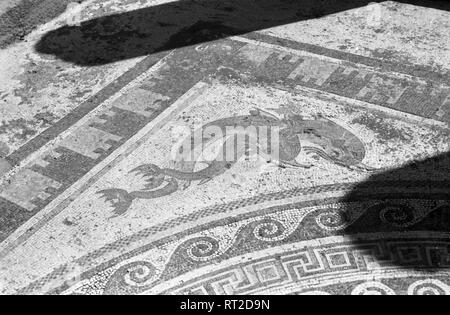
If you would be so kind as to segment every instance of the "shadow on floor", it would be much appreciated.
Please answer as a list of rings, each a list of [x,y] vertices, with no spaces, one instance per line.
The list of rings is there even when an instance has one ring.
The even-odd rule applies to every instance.
[[[357,185],[344,199],[345,204],[357,201],[375,202],[357,220],[345,229],[345,235],[349,236],[360,249],[369,253],[378,261],[382,261],[389,265],[420,270],[435,271],[450,267],[450,235],[443,236],[442,232],[450,233],[450,152],[432,158],[411,163],[401,168],[371,176],[368,180]],[[378,239],[370,244],[360,236],[365,233],[373,233],[371,239]]]
[[[174,2],[86,21],[80,26],[65,26],[46,34],[36,46],[38,52],[53,55],[67,61],[86,66],[95,66],[205,42],[313,18],[316,18],[366,5],[374,1],[364,0],[181,0]],[[377,259],[406,268],[434,270],[450,266],[450,259],[447,245],[439,244],[439,238],[432,238],[433,232],[450,232],[450,180],[446,175],[450,174],[450,153],[430,159],[416,162],[399,169],[372,176],[368,181],[358,184],[345,198],[345,202],[378,200],[375,204],[344,231],[361,250],[369,250],[365,241],[357,237],[359,233],[372,233],[378,237],[378,253],[373,254]],[[400,2],[444,10],[450,10],[450,1],[414,0],[401,0]],[[425,238],[422,242],[416,237],[410,240],[404,238],[410,232],[421,232]],[[427,214],[421,213],[421,209],[432,207],[433,211]],[[393,238],[394,232],[399,234]],[[438,194],[436,188],[441,190]]]
[[[362,0],[181,0],[137,10],[103,17],[87,21],[78,26],[65,26],[46,34],[36,46],[36,50],[40,53],[53,55],[66,61],[85,66],[91,66],[100,65],[191,45],[277,26],[320,17],[339,12],[364,6],[370,3],[384,1]],[[446,10],[450,9],[449,1],[433,0],[400,0],[406,3]]]

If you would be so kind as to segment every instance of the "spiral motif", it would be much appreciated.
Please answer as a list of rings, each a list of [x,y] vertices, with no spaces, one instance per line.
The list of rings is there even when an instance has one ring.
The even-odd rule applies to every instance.
[[[124,282],[132,286],[138,286],[144,284],[149,280],[152,279],[155,274],[155,268],[149,263],[141,263],[136,265],[128,267],[127,273],[124,276]]]
[[[388,205],[380,211],[380,217],[383,222],[393,225],[397,227],[406,227],[415,221],[414,211],[415,210],[411,208],[404,205]]]
[[[422,280],[414,282],[408,289],[408,295],[449,295],[450,293],[450,286],[449,286],[442,282],[438,280],[430,279],[426,279],[428,280]]]
[[[259,240],[267,242],[272,242],[281,240],[285,238],[286,229],[284,225],[280,222],[272,219],[266,219],[257,223],[253,230],[253,235]]]
[[[142,289],[151,286],[155,282],[157,278],[157,274],[156,269],[151,263],[144,261],[139,261],[137,262],[133,262],[123,266],[116,271],[109,279],[104,291],[104,294],[110,295],[113,294],[126,294],[139,292]]]
[[[339,208],[332,208],[325,211],[316,216],[316,223],[323,229],[328,231],[332,231],[341,230],[347,227],[350,222],[348,213]]]
[[[354,295],[395,295],[395,291],[390,288],[381,282],[372,281],[370,282],[366,282],[361,284],[354,288],[354,289],[351,294]]]
[[[216,239],[209,237],[202,237],[198,238],[192,239],[185,244],[186,250],[188,256],[195,261],[206,261],[213,258],[218,256],[220,254],[219,249],[219,243]]]

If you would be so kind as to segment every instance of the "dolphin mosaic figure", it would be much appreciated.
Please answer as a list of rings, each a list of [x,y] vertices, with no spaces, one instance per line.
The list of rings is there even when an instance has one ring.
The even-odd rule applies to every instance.
[[[142,165],[129,172],[142,176],[146,182],[145,186],[142,190],[129,192],[123,189],[106,189],[98,192],[112,205],[116,216],[125,213],[136,199],[153,199],[169,195],[180,189],[180,183],[185,182],[184,189],[193,181],[199,181],[200,185],[224,173],[244,156],[249,154],[248,147],[238,150],[232,159],[224,159],[227,150],[234,140],[234,136],[240,133],[248,139],[256,140],[258,154],[277,163],[280,167],[308,168],[312,166],[298,163],[296,159],[301,152],[313,153],[322,158],[344,167],[369,169],[361,163],[365,156],[365,146],[359,138],[343,127],[330,120],[320,116],[307,120],[298,115],[285,115],[281,118],[259,109],[254,109],[247,115],[224,118],[206,124],[195,132],[201,132],[201,146],[192,149],[191,159],[182,159],[185,152],[179,151],[178,168],[161,168],[153,164]],[[222,142],[222,148],[211,161],[202,161],[208,165],[200,170],[195,170],[199,163],[198,159],[202,155],[204,147],[210,142],[217,139],[217,135],[209,131],[214,129],[222,132],[223,138],[218,140]],[[261,145],[258,131],[261,127],[270,129],[277,128],[278,135],[274,141],[265,146]],[[235,134],[226,134],[229,126],[238,128],[232,129]],[[271,147],[277,145],[277,153],[275,156]],[[301,145],[307,142],[308,146]],[[185,141],[191,142],[190,138]]]

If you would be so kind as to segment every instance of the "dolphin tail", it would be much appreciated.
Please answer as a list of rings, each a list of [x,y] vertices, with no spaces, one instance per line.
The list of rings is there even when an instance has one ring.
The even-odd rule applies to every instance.
[[[113,217],[119,216],[123,214],[128,210],[132,203],[135,198],[125,190],[121,189],[107,189],[96,192],[106,199],[105,201],[110,203],[113,208]]]

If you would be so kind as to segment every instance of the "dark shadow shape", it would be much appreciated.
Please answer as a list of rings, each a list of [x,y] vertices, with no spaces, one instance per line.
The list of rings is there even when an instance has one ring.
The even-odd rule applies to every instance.
[[[243,34],[272,27],[325,16],[331,14],[364,6],[372,2],[384,2],[369,0],[181,0],[174,2],[150,7],[124,13],[107,16],[87,21],[78,26],[65,26],[46,34],[36,46],[36,50],[40,53],[54,55],[66,61],[85,66],[91,66],[100,65],[182,47],[198,44],[230,36]],[[433,0],[400,0],[406,3],[446,10],[450,9],[449,1]]]
[[[427,271],[438,271],[444,268],[450,268],[450,236],[443,236],[442,232],[450,233],[450,152],[435,157],[411,163],[401,168],[371,176],[367,181],[357,184],[354,188],[343,200],[350,210],[350,202],[369,202],[374,201],[374,205],[369,207],[362,216],[345,229],[345,235],[351,238],[353,243],[360,249],[374,256],[375,260],[388,265]],[[363,234],[371,233],[378,239],[369,245]],[[345,210],[342,214],[342,220],[350,220],[350,212]],[[425,215],[421,213],[421,209],[435,209]],[[409,235],[413,238],[403,239]]]

